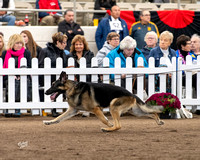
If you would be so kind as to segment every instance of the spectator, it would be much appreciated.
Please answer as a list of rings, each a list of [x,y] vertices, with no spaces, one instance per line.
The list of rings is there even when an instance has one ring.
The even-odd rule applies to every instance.
[[[64,13],[64,17],[65,19],[61,22],[59,23],[58,28],[58,32],[62,32],[62,33],[67,35],[68,39],[67,41],[67,45],[65,49],[69,51],[70,50],[71,42],[74,37],[74,36],[79,35],[84,35],[84,31],[81,29],[80,25],[74,22],[74,12],[72,10],[68,10]]]
[[[94,9],[97,10],[110,10],[112,6],[116,5],[116,0],[95,0],[95,2]],[[103,18],[106,16],[106,13],[94,13],[93,19],[98,19],[99,21],[99,23],[102,19]]]
[[[15,23],[16,17],[12,15],[11,16],[12,12],[10,11],[0,11],[0,22],[8,22],[7,26],[8,25],[11,26],[15,25]],[[1,0],[0,2],[0,6],[2,6],[1,8],[15,9],[15,5],[14,0]]]
[[[192,59],[197,59],[197,57],[194,53],[190,52],[191,50],[191,44],[190,37],[183,34],[184,35],[181,35],[177,38],[176,43],[177,47],[176,56],[178,57],[182,57],[182,63],[185,64],[186,64],[186,57],[187,55],[191,55],[192,57]]]
[[[62,12],[39,12],[39,18],[41,19],[40,23],[41,25],[45,25],[52,26],[57,25],[62,21],[65,19],[62,17]],[[36,0],[36,9],[48,9],[57,10],[61,10],[62,8],[60,4],[59,0]]]
[[[25,57],[27,60],[27,67],[30,68],[31,66],[31,55],[29,51],[24,48],[24,42],[22,36],[18,34],[15,34],[11,36],[10,37],[7,44],[7,50],[3,51],[1,58],[3,59],[3,68],[8,68],[8,61],[11,57],[15,59],[15,66],[16,68],[20,68],[20,62],[21,58]],[[8,83],[7,78],[8,80],[8,76],[4,76],[3,79],[5,88],[7,87]],[[16,108],[14,116],[20,116],[20,110]],[[10,115],[6,109],[5,117],[6,116],[11,116],[11,113]],[[14,78],[18,79],[21,77],[17,76]],[[7,95],[6,98],[7,100]]]
[[[193,36],[192,34],[191,41],[191,52],[192,52],[196,55],[198,55],[196,56],[200,55],[200,36],[196,34],[194,34]]]
[[[136,40],[138,48],[141,49],[146,45],[145,40],[144,42],[144,38],[147,32],[152,31],[154,31],[158,36],[159,38],[159,32],[157,27],[154,23],[150,21],[151,17],[151,15],[149,11],[145,10],[144,10],[140,12],[140,21],[133,23],[129,31],[129,35]]]
[[[127,57],[131,57],[133,61],[133,67],[138,67],[137,62],[138,57],[142,57],[144,60],[144,66],[147,67],[148,65],[148,64],[142,52],[137,48],[136,47],[136,42],[132,37],[128,36],[121,41],[119,46],[110,52],[108,53],[106,57],[110,58],[109,59],[110,64],[110,68],[114,68],[115,66],[115,58],[118,57],[121,59],[121,68],[125,68],[126,66],[126,59]],[[125,81],[126,75],[124,74],[120,77],[122,78],[121,85],[123,87],[125,87]],[[114,81],[114,76],[112,73],[111,77],[111,81]]]
[[[73,57],[75,61],[75,67],[78,68],[79,68],[80,62],[80,58],[83,57],[86,59],[86,67],[89,68],[91,67],[91,60],[94,56],[93,52],[90,51],[88,44],[84,36],[80,35],[77,35],[73,38],[70,50],[70,54],[67,55],[67,59],[71,57]],[[90,81],[91,81],[90,77],[92,76],[88,75],[87,74],[87,79],[85,80]],[[79,77],[77,74],[76,77],[77,81],[79,81]]]
[[[170,46],[173,41],[173,35],[172,33],[168,31],[165,31],[161,33],[159,42],[159,46],[156,47],[152,49],[151,49],[149,58],[150,57],[154,57],[155,59],[155,67],[159,67],[160,63],[160,59],[161,57],[165,57],[166,61],[167,66],[168,65],[171,65],[171,61],[172,57],[176,57],[176,53],[172,48],[171,50]]]
[[[177,57],[182,57],[182,64],[186,64],[186,57],[187,55],[191,55],[192,56],[192,60],[197,60],[197,56],[194,52],[190,52],[191,50],[191,40],[189,36],[184,35],[180,35],[177,39],[176,44],[177,44],[177,48],[178,50],[176,51]],[[192,87],[195,88],[196,88],[196,78],[197,80],[196,74],[193,74],[192,77]],[[182,85],[185,86],[185,75],[183,70],[183,72]]]
[[[110,16],[107,18],[102,19],[102,20],[99,24],[96,31],[95,38],[98,50],[100,50],[103,46],[104,42],[105,43],[107,35],[111,32],[115,32],[119,34],[120,36],[120,41],[128,35],[128,28],[126,22],[122,19],[120,17],[120,10],[119,6],[115,5],[111,8],[111,16]]]
[[[31,55],[32,58],[39,57],[39,53],[40,53],[42,49],[34,40],[32,35],[30,31],[26,30],[22,30],[24,31],[21,31],[20,35],[23,37],[26,49],[28,49],[30,51]]]
[[[60,57],[63,59],[63,66],[65,69],[66,65],[66,55],[64,51],[64,49],[66,46],[67,36],[64,34],[60,32],[53,34],[52,39],[53,43],[49,42],[47,43],[47,47],[42,49],[40,53],[38,58],[39,68],[44,68],[44,60],[47,56],[48,57],[51,59],[51,68],[56,68],[56,60],[59,56]],[[56,80],[56,77],[52,76],[55,78],[51,79],[52,82]],[[44,86],[43,85],[44,81],[40,81],[40,85]]]
[[[115,32],[112,32],[108,34],[107,39],[104,44],[102,48],[98,51],[96,56],[98,60],[98,67],[103,67],[103,60],[109,52],[115,48],[119,45],[120,38],[119,34]]]
[[[4,39],[2,35],[0,35],[0,56],[1,56],[3,51],[5,50],[5,46]]]
[[[141,50],[145,57],[148,62],[148,60],[150,52],[151,49],[156,47],[157,45],[158,39],[157,34],[153,31],[149,31],[151,32],[147,32],[144,38],[145,43],[146,41],[146,46],[144,46]]]

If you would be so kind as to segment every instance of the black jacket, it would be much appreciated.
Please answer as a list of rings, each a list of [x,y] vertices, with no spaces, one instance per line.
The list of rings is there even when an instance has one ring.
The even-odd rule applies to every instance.
[[[69,23],[65,20],[61,22],[58,24],[58,32],[62,32],[62,33],[67,35],[68,39],[67,40],[67,45],[65,49],[69,51],[70,50],[71,42],[75,35],[84,35],[84,31],[81,29],[80,25],[74,22],[71,24]],[[72,33],[71,34],[67,32],[70,30],[72,30]],[[80,29],[82,31],[77,31]]]
[[[48,42],[50,43],[47,43],[47,47],[41,50],[40,54],[39,52],[38,62],[39,68],[44,68],[44,60],[47,56],[48,57],[51,59],[51,68],[56,68],[56,60],[59,56],[60,57],[63,59],[63,68],[67,67],[66,66],[66,53],[65,55],[64,50],[61,50],[52,43]],[[44,84],[44,76],[39,76],[39,83],[42,87]],[[56,76],[54,75],[52,75],[51,78],[51,82],[54,82],[56,80]]]
[[[95,4],[94,9],[97,10],[102,10],[100,9],[101,7],[107,9],[105,10],[110,10],[112,6],[116,5],[116,0],[95,0]],[[93,19],[97,19],[101,20],[106,14],[107,13],[94,13],[94,15]]]
[[[84,57],[86,60],[86,67],[89,68],[91,67],[91,61],[94,56],[93,52],[84,50],[83,52],[83,56],[81,57]],[[71,57],[74,58],[75,62],[75,68],[79,68],[79,66],[80,66],[78,62],[78,58],[75,52],[71,53],[67,55],[67,59]],[[90,75],[87,75],[86,80],[88,82],[92,81],[91,80]],[[80,76],[76,75],[77,80],[79,81],[79,77]],[[68,61],[67,62],[68,64]]]
[[[50,43],[47,43],[47,47],[42,49],[40,53],[39,52],[38,60],[39,68],[44,68],[44,60],[47,56],[48,57],[51,59],[51,68],[56,68],[56,60],[59,56],[60,57],[63,59],[63,66],[65,69],[66,65],[66,53],[65,55],[64,50],[61,50],[52,43],[48,42]]]

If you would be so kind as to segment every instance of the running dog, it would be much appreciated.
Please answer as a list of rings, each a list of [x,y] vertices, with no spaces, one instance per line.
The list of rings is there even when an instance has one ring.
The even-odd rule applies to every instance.
[[[160,120],[157,114],[163,112],[163,106],[149,106],[143,102],[140,98],[121,87],[116,86],[108,84],[98,83],[94,83],[78,82],[67,79],[67,76],[65,72],[62,72],[59,79],[52,83],[52,86],[44,93],[47,95],[51,95],[51,100],[54,101],[61,94],[65,94],[69,105],[69,107],[65,113],[54,119],[49,121],[43,121],[44,124],[48,125],[58,123],[63,120],[71,118],[75,115],[80,111],[87,111],[92,113],[96,115],[99,119],[99,120],[109,127],[106,128],[102,128],[102,131],[107,132],[118,130],[122,127],[121,126],[119,120],[121,114],[126,112],[131,109],[135,116],[147,116],[155,119],[158,125],[162,125],[165,123]],[[111,116],[112,116],[114,125],[108,121],[107,117],[104,116],[102,109],[108,107],[109,107]]]

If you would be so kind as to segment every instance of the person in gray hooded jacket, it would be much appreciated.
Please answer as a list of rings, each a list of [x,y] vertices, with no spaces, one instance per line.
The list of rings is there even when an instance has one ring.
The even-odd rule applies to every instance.
[[[108,34],[107,37],[107,38],[102,48],[98,51],[96,56],[98,60],[98,67],[103,67],[103,60],[109,52],[118,46],[120,41],[120,36],[119,34],[115,32],[112,32]]]

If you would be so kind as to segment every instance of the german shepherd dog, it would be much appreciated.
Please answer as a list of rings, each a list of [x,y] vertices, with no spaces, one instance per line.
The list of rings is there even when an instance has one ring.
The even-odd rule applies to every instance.
[[[48,125],[58,123],[63,120],[71,118],[75,115],[80,111],[87,111],[92,113],[96,115],[99,119],[99,120],[109,127],[105,128],[102,128],[102,131],[107,132],[118,130],[122,127],[121,126],[119,120],[121,114],[126,112],[132,108],[132,114],[136,116],[147,116],[155,119],[158,125],[162,125],[165,123],[160,120],[157,114],[163,112],[163,106],[149,106],[143,102],[140,98],[121,87],[116,86],[108,84],[98,83],[94,83],[78,82],[67,79],[66,72],[62,72],[59,79],[52,83],[52,86],[44,93],[47,95],[51,95],[51,100],[55,100],[60,94],[65,94],[69,105],[69,107],[65,113],[54,119],[49,121],[43,121],[44,124]],[[111,116],[112,116],[114,124],[110,123],[103,113],[102,109],[108,107],[109,107]]]

